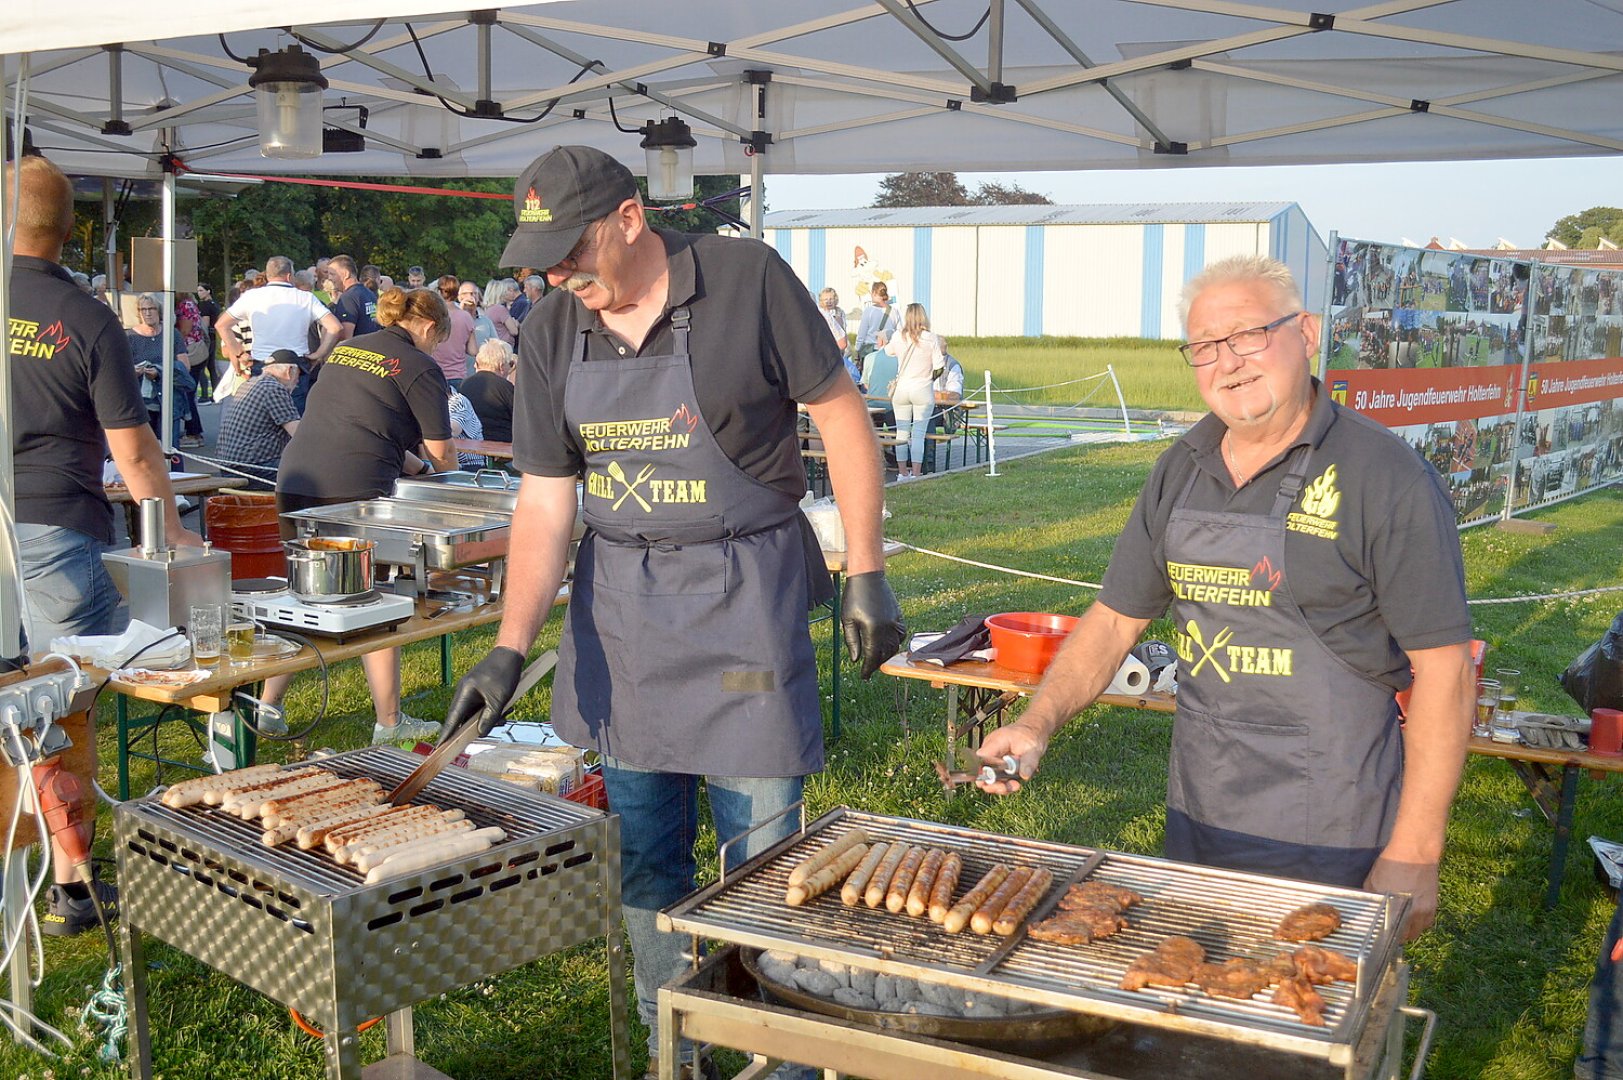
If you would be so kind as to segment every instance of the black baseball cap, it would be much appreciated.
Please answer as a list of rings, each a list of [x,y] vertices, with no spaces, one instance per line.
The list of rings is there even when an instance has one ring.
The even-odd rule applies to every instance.
[[[518,177],[513,193],[516,228],[503,253],[500,266],[509,267],[533,266],[546,270],[562,262],[579,241],[588,225],[614,211],[628,198],[637,196],[636,182],[630,171],[611,156],[590,146],[558,146],[538,158]]]

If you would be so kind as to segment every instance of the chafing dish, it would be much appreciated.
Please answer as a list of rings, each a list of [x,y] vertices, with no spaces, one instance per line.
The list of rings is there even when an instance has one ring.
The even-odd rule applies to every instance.
[[[375,542],[374,561],[412,567],[419,599],[426,597],[429,570],[452,570],[479,564],[492,564],[493,596],[500,594],[503,567],[511,529],[511,514],[459,506],[441,506],[387,498],[314,507],[282,515],[292,522],[299,536],[350,536]]]

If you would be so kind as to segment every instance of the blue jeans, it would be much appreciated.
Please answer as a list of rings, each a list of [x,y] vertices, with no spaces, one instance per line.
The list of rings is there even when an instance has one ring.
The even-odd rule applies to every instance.
[[[101,553],[112,549],[91,536],[66,527],[23,523],[17,525],[26,602],[24,628],[31,651],[43,654],[53,638],[77,635],[104,635],[122,632],[126,618],[119,618],[120,595],[102,561]]]
[[[660,987],[678,976],[691,961],[691,935],[657,931],[655,913],[694,892],[696,867],[693,851],[698,825],[698,775],[657,772],[605,757],[603,775],[610,809],[621,816],[622,910],[634,957],[634,985],[639,1016],[649,1030],[649,1054],[657,1052],[657,993]],[[705,780],[719,846],[801,799],[804,777],[762,778],[707,776]],[[788,813],[727,850],[728,871],[792,833],[800,823]],[[691,1048],[683,1047],[684,1060],[691,1055]]]
[[[1613,951],[1623,933],[1623,901],[1620,902],[1603,941],[1592,987],[1581,1051],[1575,1064],[1574,1075],[1579,1080],[1623,1080],[1623,983],[1618,962],[1612,959]]]

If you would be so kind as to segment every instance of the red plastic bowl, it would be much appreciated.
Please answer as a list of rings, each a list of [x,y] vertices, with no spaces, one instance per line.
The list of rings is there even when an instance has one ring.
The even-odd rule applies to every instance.
[[[998,614],[986,618],[985,623],[990,632],[992,645],[996,650],[996,663],[1010,669],[1039,675],[1046,669],[1066,637],[1079,621],[1077,617],[1058,614],[1015,612]]]

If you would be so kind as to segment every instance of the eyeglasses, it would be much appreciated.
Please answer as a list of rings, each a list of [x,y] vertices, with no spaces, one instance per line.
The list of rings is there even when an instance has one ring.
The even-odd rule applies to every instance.
[[[153,307],[138,307],[138,313],[142,314],[151,313],[157,313],[161,312],[161,308]]]
[[[1306,312],[1298,311],[1279,318],[1265,325],[1237,331],[1223,338],[1190,342],[1177,346],[1188,365],[1195,368],[1207,366],[1217,361],[1219,356],[1218,347],[1226,344],[1234,356],[1246,356],[1256,354],[1267,348],[1272,331]]]
[[[580,259],[596,250],[598,246],[600,222],[595,222],[588,226],[582,237],[566,256],[555,265],[561,266],[567,263],[572,269],[577,268]]]

